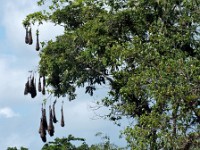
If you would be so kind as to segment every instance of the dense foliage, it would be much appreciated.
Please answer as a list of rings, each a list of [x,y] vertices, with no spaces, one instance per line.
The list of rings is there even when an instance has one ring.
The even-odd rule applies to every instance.
[[[28,150],[28,148],[20,147],[22,148],[18,149],[15,147],[8,147],[7,150]]]
[[[107,136],[105,141],[101,143],[92,145],[90,147],[87,143],[86,145],[85,139],[81,138],[77,138],[71,135],[70,135],[66,138],[56,138],[53,142],[49,142],[44,145],[42,149],[43,150],[75,150],[123,150],[123,148],[120,148],[115,145],[111,143],[110,144],[110,140]],[[78,146],[77,147],[78,143],[74,144],[75,140],[76,142],[80,142],[82,143]],[[105,139],[105,136],[104,137]]]
[[[96,89],[95,85],[101,85],[106,84],[110,87],[108,91],[107,96],[100,102],[105,106],[110,108],[110,113],[107,117],[116,122],[120,120],[124,116],[135,121],[123,131],[129,144],[132,149],[192,149],[198,148],[200,140],[199,128],[200,118],[200,43],[199,39],[200,29],[200,2],[197,0],[132,0],[52,0],[52,5],[49,6],[50,10],[34,13],[27,16],[23,23],[26,26],[38,22],[49,21],[64,27],[65,31],[62,35],[58,36],[55,41],[51,40],[46,43],[40,53],[39,73],[43,76],[47,76],[47,84],[53,94],[58,97],[68,95],[70,101],[76,98],[76,89],[79,87],[85,87],[87,93],[92,96]],[[45,0],[41,0],[37,3],[41,5],[45,4]]]
[[[67,137],[59,138],[55,138],[54,141],[49,142],[45,144],[44,145],[41,149],[42,150],[124,150],[124,148],[119,148],[119,147],[115,145],[110,142],[110,138],[107,136],[102,135],[102,133],[97,133],[97,136],[101,136],[101,137],[103,141],[101,143],[95,144],[94,144],[90,146],[86,143],[85,139],[81,138],[73,137],[75,136],[70,135]],[[7,150],[28,150],[28,148],[20,147],[22,148],[18,149],[15,147],[8,147]]]

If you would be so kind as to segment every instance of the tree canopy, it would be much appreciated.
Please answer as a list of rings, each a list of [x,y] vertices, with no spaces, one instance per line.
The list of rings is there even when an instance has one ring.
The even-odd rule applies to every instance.
[[[15,147],[8,147],[7,150],[29,150],[26,148],[22,147],[19,149],[18,149]]]
[[[110,108],[110,113],[106,116],[111,120],[117,122],[123,117],[131,119],[134,123],[127,126],[123,133],[126,137],[127,141],[132,149],[193,149],[198,148],[200,140],[199,124],[200,122],[200,50],[200,2],[197,0],[136,0],[54,0],[50,1],[40,0],[37,5],[49,5],[49,9],[28,15],[23,22],[25,27],[37,23],[41,24],[45,21],[52,22],[65,29],[63,34],[56,37],[56,40],[51,40],[43,44],[43,49],[39,52],[40,56],[39,71],[40,75],[45,76],[49,91],[57,97],[68,96],[70,101],[76,99],[76,89],[80,87],[84,87],[86,93],[92,96],[97,88],[95,86],[109,85],[107,96],[99,102],[105,106]]]
[[[111,143],[109,137],[106,136],[102,137],[106,140],[104,142],[96,144],[89,146],[86,143],[85,139],[81,138],[77,138],[71,135],[70,135],[66,138],[56,138],[53,142],[49,142],[44,145],[42,149],[43,150],[75,150],[124,150],[124,148],[120,148],[115,145]],[[72,142],[76,142],[74,141],[78,142],[82,142],[81,145],[78,146]]]
[[[101,137],[103,141],[100,143],[94,144],[90,146],[86,143],[85,139],[81,138],[74,137],[73,135],[68,135],[68,137],[59,138],[55,138],[54,141],[50,141],[47,143],[45,143],[41,149],[42,150],[125,150],[125,148],[121,148],[111,143],[110,138],[107,136],[102,135],[102,133],[97,133],[96,136],[101,136]],[[15,147],[8,147],[7,150],[28,150],[28,148],[20,147],[22,148],[18,149]]]

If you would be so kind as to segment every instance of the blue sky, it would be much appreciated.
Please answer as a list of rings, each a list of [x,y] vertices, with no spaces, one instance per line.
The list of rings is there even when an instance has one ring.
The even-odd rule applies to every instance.
[[[40,95],[33,99],[28,96],[23,96],[24,85],[29,74],[28,71],[36,67],[39,59],[38,54],[34,49],[34,44],[30,46],[24,43],[25,30],[22,25],[22,21],[26,15],[37,10],[36,0],[32,1],[28,0],[7,0],[1,2],[0,9],[0,81],[0,134],[0,150],[4,150],[9,146],[18,147],[23,146],[28,148],[31,150],[40,150],[43,144],[38,133],[41,113],[41,105],[42,101],[45,97]],[[90,106],[94,104],[95,101],[101,99],[100,95],[104,95],[105,91],[102,87],[97,94],[92,97],[85,95],[83,90],[78,90],[78,96],[76,100],[72,102],[68,102],[66,97],[64,107],[65,117],[65,122],[66,126],[62,129],[58,124],[55,126],[56,130],[54,138],[47,137],[48,141],[52,140],[56,137],[65,137],[71,134],[78,137],[86,138],[87,143],[91,144],[101,142],[100,138],[93,136],[98,132],[102,132],[110,136],[112,142],[121,146],[125,146],[125,142],[123,139],[119,139],[119,132],[123,127],[118,127],[108,120],[98,119],[94,119],[95,115]],[[62,33],[63,29],[60,27],[56,27],[51,24],[45,24],[40,27],[40,37],[42,41],[46,41]],[[62,99],[56,104],[56,109],[59,111]],[[104,108],[100,114],[107,111]],[[33,33],[37,28],[33,27]],[[59,112],[57,117],[60,118]]]

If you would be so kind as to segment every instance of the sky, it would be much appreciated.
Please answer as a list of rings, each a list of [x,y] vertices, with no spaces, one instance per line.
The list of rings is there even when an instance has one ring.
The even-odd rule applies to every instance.
[[[7,0],[1,2],[0,9],[0,134],[0,150],[6,150],[7,147],[26,147],[30,150],[40,150],[44,144],[41,140],[38,132],[41,114],[41,106],[42,102],[47,96],[38,95],[34,100],[30,96],[24,96],[24,86],[29,75],[28,71],[36,68],[39,60],[38,52],[35,51],[35,42],[32,46],[24,44],[25,30],[22,24],[22,20],[26,17],[26,15],[40,9],[37,5],[37,0]],[[112,142],[120,146],[125,146],[126,144],[125,139],[119,139],[120,131],[124,129],[124,124],[120,127],[116,126],[112,121],[97,118],[94,111],[91,108],[97,100],[101,99],[101,96],[105,94],[105,90],[102,86],[93,97],[85,94],[83,89],[79,89],[77,92],[78,96],[75,101],[68,102],[67,97],[59,100],[56,105],[57,113],[57,118],[60,120],[59,110],[61,106],[61,100],[65,101],[64,105],[65,127],[61,128],[58,122],[55,126],[55,136],[51,138],[48,135],[46,140],[51,141],[57,137],[67,137],[70,133],[76,137],[86,138],[86,143],[93,144],[103,141],[98,137],[94,137],[97,132],[102,132],[109,136]],[[40,32],[40,41],[47,41],[54,38],[63,32],[63,28],[54,26],[53,24],[45,23],[44,25],[39,27]],[[97,112],[96,113],[103,114],[109,110],[104,109]],[[33,29],[33,33],[38,28],[36,25]],[[50,104],[49,100],[46,105]]]

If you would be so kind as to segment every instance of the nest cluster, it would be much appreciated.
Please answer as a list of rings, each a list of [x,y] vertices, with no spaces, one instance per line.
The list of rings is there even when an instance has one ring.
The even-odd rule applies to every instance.
[[[33,44],[32,32],[31,27],[27,26],[25,26],[26,33],[25,38],[25,43],[31,45]],[[36,48],[35,46],[36,51],[39,51],[40,50],[39,37],[39,32],[37,29],[36,34]]]
[[[37,95],[36,81],[36,77],[35,79],[34,75],[30,75],[28,78],[27,82],[25,84],[24,95],[26,95],[30,94],[32,98],[35,98]],[[44,96],[45,94],[45,87],[46,83],[45,76],[39,76],[38,83],[38,92],[41,92]],[[42,82],[41,84],[41,80],[42,78]]]
[[[49,123],[47,123],[46,110],[42,105],[42,115],[40,123],[39,132],[41,138],[43,142],[46,142],[47,138],[46,139],[47,131],[49,135],[52,136],[53,136],[55,131],[54,124],[55,123],[59,122],[58,121],[56,117],[55,108],[56,101],[54,101],[52,108],[50,105],[49,108]],[[64,120],[63,105],[61,108],[61,127],[64,127],[65,123],[64,124]]]
[[[42,112],[42,116],[40,120],[40,124],[39,131],[40,136],[43,142],[46,142],[47,140],[47,131],[50,136],[54,136],[55,128],[54,129],[54,124],[58,122],[57,118],[56,117],[55,109],[56,99],[51,107],[51,104],[49,107],[49,122],[47,122],[46,109],[43,105],[41,110]],[[33,71],[29,71],[32,73],[28,78],[26,83],[25,84],[24,95],[26,95],[30,94],[31,96],[31,98],[35,98],[37,96],[37,92],[41,92],[44,96],[46,92],[45,88],[46,84],[46,81],[45,76],[41,75],[39,77],[38,82],[37,82],[35,77]],[[33,44],[32,31],[30,26],[26,24],[25,29],[26,29],[25,42],[26,44],[31,45]],[[63,127],[65,126],[64,117],[63,104],[61,107],[61,118],[60,123],[61,127]],[[36,34],[36,51],[38,51],[40,50],[39,37],[39,32],[37,29]]]

